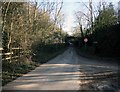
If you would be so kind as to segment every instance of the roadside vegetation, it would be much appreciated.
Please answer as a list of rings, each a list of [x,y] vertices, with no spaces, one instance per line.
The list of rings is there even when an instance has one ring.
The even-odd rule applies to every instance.
[[[2,70],[2,85],[4,85],[22,75],[34,69],[41,64],[46,62],[61,53],[66,49],[66,47],[64,43],[64,39],[66,35],[66,34],[62,29],[63,25],[64,17],[62,13],[62,8],[63,2],[44,2],[46,1],[40,2],[35,1],[27,2],[12,2],[8,1],[10,2],[0,2],[1,10],[0,20],[2,24],[1,34],[2,36]]]
[[[63,44],[56,44],[54,45],[59,45],[56,49],[55,51],[55,46],[53,45],[49,46],[48,44],[48,46],[44,46],[44,50],[42,47],[42,49],[37,47],[38,48],[34,48],[37,49],[33,51],[36,51],[34,54],[31,59],[30,59],[26,61],[18,60],[20,61],[14,62],[16,61],[10,62],[3,62],[2,65],[3,66],[2,69],[2,84],[3,86],[8,83],[23,75],[24,74],[25,74],[31,71],[32,70],[33,70],[37,67],[44,63],[45,63],[50,60],[57,56],[57,55],[61,54],[66,50],[66,46]]]
[[[93,7],[92,2],[89,2],[90,4],[88,8],[88,12],[90,12],[90,14],[89,16],[83,12],[81,11],[79,11],[75,13],[78,25],[75,30],[74,36],[78,37],[78,39],[75,44],[78,48],[80,52],[86,53],[90,55],[102,57],[106,57],[119,58],[120,56],[120,38],[119,40],[120,34],[120,25],[118,23],[118,13],[117,15],[118,10],[115,9],[113,4],[109,2],[109,3],[101,1],[101,3],[100,1],[97,7],[99,8],[95,9]],[[83,29],[83,22],[81,21],[87,21],[88,23],[88,28]],[[86,38],[89,40],[86,42],[84,42],[85,37]],[[96,10],[96,12],[93,11]]]

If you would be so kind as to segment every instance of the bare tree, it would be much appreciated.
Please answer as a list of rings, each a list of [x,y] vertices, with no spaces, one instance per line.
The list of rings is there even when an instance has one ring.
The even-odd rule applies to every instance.
[[[81,32],[81,36],[83,39],[84,35],[82,28],[82,22],[83,14],[79,12],[78,12],[76,13],[75,13],[77,20],[77,22],[79,26],[79,28]]]

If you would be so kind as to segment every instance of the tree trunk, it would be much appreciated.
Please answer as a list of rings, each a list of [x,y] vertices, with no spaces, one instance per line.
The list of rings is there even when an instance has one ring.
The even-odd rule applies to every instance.
[[[7,44],[9,39],[8,38],[8,33],[9,32],[5,31],[6,23],[5,25],[6,21],[6,18],[7,14],[10,4],[10,2],[8,2],[6,9],[4,5],[7,3],[3,3],[2,8],[1,6],[2,10],[2,46],[4,50],[2,53],[3,53],[3,54],[8,52],[8,45]]]
[[[82,25],[80,23],[79,26],[80,24],[80,29],[82,38],[84,38],[84,34],[82,29]]]

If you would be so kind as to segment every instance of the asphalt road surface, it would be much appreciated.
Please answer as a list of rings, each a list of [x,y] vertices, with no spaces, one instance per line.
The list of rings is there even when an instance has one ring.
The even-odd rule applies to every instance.
[[[99,60],[94,60],[85,58],[77,55],[73,47],[71,47],[68,49],[62,54],[53,59],[48,62],[44,64],[32,71],[27,74],[23,75],[23,76],[18,78],[12,82],[9,83],[3,87],[3,90],[77,90],[75,91],[82,90],[119,90],[118,75],[118,64],[113,63],[113,64],[108,63],[108,61],[104,62]]]

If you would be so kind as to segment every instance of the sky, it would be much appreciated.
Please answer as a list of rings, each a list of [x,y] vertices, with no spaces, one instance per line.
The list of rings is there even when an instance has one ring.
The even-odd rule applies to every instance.
[[[76,25],[76,23],[75,12],[80,11],[85,12],[83,13],[88,13],[88,10],[85,6],[85,5],[89,6],[88,5],[89,0],[38,0],[38,2],[44,1],[49,2],[47,1],[52,2],[54,2],[58,1],[59,2],[63,1],[62,15],[63,13],[64,15],[64,21],[65,19],[64,23],[63,30],[69,34],[72,34],[73,30],[73,27],[77,26]],[[117,8],[118,7],[118,3],[120,0],[92,0],[93,4],[93,8],[98,8],[96,7],[99,2],[99,1],[112,2],[113,2],[113,3],[116,7]],[[27,0],[11,0],[11,1],[22,2],[23,1],[23,2]],[[31,0],[29,1],[33,1],[35,0]],[[4,1],[2,0],[0,0],[0,1]],[[5,0],[8,1],[10,0]]]
[[[75,11],[81,11],[85,13],[89,11],[88,10],[85,6],[84,4],[88,5],[89,0],[63,0],[64,4],[63,3],[63,8],[62,13],[63,11],[65,18],[64,16],[65,20],[63,30],[69,34],[70,36],[72,34],[73,30],[73,28],[76,24],[75,20],[76,22],[75,18],[76,20],[75,15]],[[117,9],[118,6],[118,3],[120,0],[105,0],[103,1],[109,2],[113,2],[113,3]],[[98,7],[96,7],[99,2],[99,0],[92,0],[93,2],[93,7],[96,8]]]

